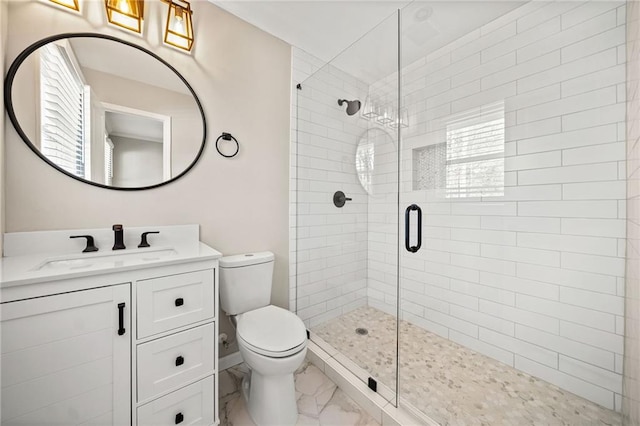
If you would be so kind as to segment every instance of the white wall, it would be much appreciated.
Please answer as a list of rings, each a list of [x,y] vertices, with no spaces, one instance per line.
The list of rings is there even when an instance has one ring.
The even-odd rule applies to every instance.
[[[402,318],[609,408],[620,409],[624,322],[625,182],[625,5],[620,2],[532,2],[403,68],[403,95],[410,114],[410,127],[403,133],[401,209],[414,202],[423,209],[423,249],[414,255],[401,250],[401,304]],[[445,188],[415,190],[414,149],[447,142],[446,126],[461,113],[480,117],[481,109],[498,101],[504,103],[504,195],[495,197],[447,198]],[[371,274],[384,266],[374,261],[369,270],[369,304],[391,311],[394,303],[391,281],[377,286]],[[387,82],[382,81],[372,86],[373,93]]]
[[[5,169],[4,165],[5,151],[5,114],[1,114],[0,117],[0,256],[3,251],[3,236],[5,228],[5,212],[6,208],[5,197]],[[6,2],[0,2],[0,71],[3,76],[5,72],[4,62],[7,42],[7,24],[8,8]],[[4,98],[4,84],[0,89],[0,97]]]
[[[163,171],[163,148],[162,143],[122,137],[112,136],[111,140],[114,145],[113,154],[113,185],[123,187],[131,187],[152,185],[162,181]]]
[[[640,3],[632,1],[627,3],[626,17],[627,21],[627,42],[626,46],[627,56],[627,123],[626,127],[627,137],[626,151],[627,157],[627,237],[626,252],[625,327],[623,393],[622,410],[625,425],[640,424],[640,319],[637,313],[640,312],[640,159],[639,129],[640,119],[640,95],[637,90],[640,79],[638,63],[640,59]]]
[[[276,254],[275,279],[272,300],[277,305],[288,306],[288,241],[287,236],[290,87],[290,46],[221,10],[207,1],[192,2],[196,39],[191,56],[161,44],[161,30],[167,6],[160,2],[145,2],[145,37],[139,37],[106,25],[103,2],[84,1],[82,15],[64,12],[43,2],[9,2],[9,39],[7,45],[7,63],[32,42],[52,34],[75,31],[90,31],[110,34],[147,47],[175,66],[191,84],[201,100],[207,120],[207,146],[200,161],[191,172],[176,182],[153,190],[126,192],[96,188],[73,180],[45,164],[20,140],[12,126],[6,126],[6,232],[96,227],[108,227],[114,223],[123,223],[126,229],[131,226],[199,223],[202,241],[226,254],[270,250]],[[239,155],[231,160],[221,157],[212,145],[222,131],[231,132],[241,144]],[[221,331],[233,335],[234,331],[223,317],[220,324]],[[221,357],[236,349],[232,347],[228,352],[221,348]]]

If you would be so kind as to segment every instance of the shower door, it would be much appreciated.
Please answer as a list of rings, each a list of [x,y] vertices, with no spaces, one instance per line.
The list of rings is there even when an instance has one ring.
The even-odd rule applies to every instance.
[[[291,303],[310,331],[312,341],[324,348],[336,360],[384,397],[394,402],[397,377],[398,227],[398,93],[398,14],[394,13],[327,64],[297,49],[293,51],[294,83],[298,83],[294,101],[295,122],[292,166],[292,182],[295,210],[292,220],[294,270],[292,274]]]
[[[415,2],[401,10],[401,116],[407,115],[407,127],[401,127],[399,207],[402,231],[398,235],[400,281],[399,398],[439,423],[496,424],[619,424],[615,410],[620,410],[624,329],[625,141],[625,3],[604,1],[502,2]]]

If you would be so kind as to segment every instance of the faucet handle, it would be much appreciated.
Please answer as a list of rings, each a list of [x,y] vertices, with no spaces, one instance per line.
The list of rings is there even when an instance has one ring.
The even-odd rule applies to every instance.
[[[150,247],[150,245],[147,240],[147,235],[150,234],[158,234],[161,232],[157,231],[150,231],[146,232],[143,232],[141,235],[141,241],[139,245],[138,244],[138,248],[141,248]]]
[[[99,250],[95,245],[93,236],[89,235],[78,235],[74,236],[70,236],[71,239],[80,238],[86,238],[86,246],[83,252],[94,252]]]

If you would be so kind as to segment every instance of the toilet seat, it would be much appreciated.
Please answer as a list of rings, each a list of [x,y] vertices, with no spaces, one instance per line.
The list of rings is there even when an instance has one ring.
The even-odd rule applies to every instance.
[[[237,315],[237,336],[240,343],[253,352],[272,358],[283,358],[294,354],[306,347],[307,334],[305,325],[299,317],[290,311],[271,305]]]

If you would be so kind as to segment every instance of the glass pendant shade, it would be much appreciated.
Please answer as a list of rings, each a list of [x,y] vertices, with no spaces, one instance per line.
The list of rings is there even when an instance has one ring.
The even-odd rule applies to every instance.
[[[105,0],[105,4],[107,16],[109,23],[113,24],[122,28],[139,33],[142,33],[143,14],[144,4],[143,0]]]
[[[164,39],[165,43],[183,50],[190,51],[192,47],[194,39],[193,33],[192,12],[189,1],[170,1],[165,30]]]

